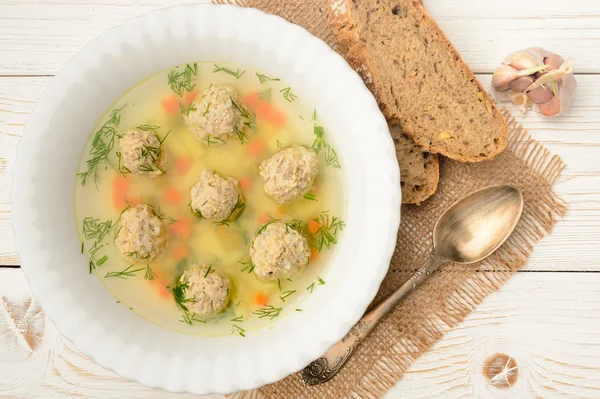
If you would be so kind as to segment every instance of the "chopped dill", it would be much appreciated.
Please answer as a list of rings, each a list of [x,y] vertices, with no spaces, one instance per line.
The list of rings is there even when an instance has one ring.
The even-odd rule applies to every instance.
[[[300,233],[302,233],[303,229],[304,229],[304,225],[302,221],[295,219],[294,220],[286,222],[286,230],[292,229]]]
[[[314,289],[315,284],[314,282],[305,289],[308,291],[310,292],[308,293],[312,293]]]
[[[317,117],[317,113],[316,109],[313,109],[313,112],[311,121],[316,122]]]
[[[186,293],[189,288],[189,283],[182,283],[178,280],[176,284],[171,289],[174,299],[176,303],[184,312],[188,312],[189,310],[185,304],[191,302],[195,301],[194,297],[186,298]]]
[[[103,277],[106,278],[110,278],[114,277],[123,279],[127,277],[134,277],[140,271],[144,270],[144,268],[133,269],[131,268],[135,265],[132,264],[122,271],[116,272],[107,272],[107,274]]]
[[[93,270],[97,269],[96,268],[96,267],[93,261],[90,260],[89,263],[89,274],[91,274]]]
[[[328,211],[323,211],[318,217],[313,219],[319,226],[318,230],[313,235],[316,241],[319,252],[322,251],[324,247],[328,249],[330,248],[331,244],[337,244],[337,234],[345,228],[345,223],[337,217],[329,215]]]
[[[211,135],[207,135],[203,140],[207,142],[208,146],[210,146],[214,144],[218,144],[222,145],[226,144],[225,140],[222,139],[218,137],[214,137]]]
[[[152,207],[152,210],[155,216],[156,216],[161,220],[168,220],[170,224],[177,223],[178,221],[178,220],[168,216],[165,214],[161,213],[161,210],[159,206],[155,211]]]
[[[159,142],[161,146],[170,134],[172,130],[170,129],[162,139],[160,139],[157,135],[157,138],[159,138]]]
[[[283,95],[284,99],[285,99],[289,102],[294,102],[297,97],[296,95],[291,92],[291,87],[288,87],[281,90],[279,91],[284,94]]]
[[[146,124],[138,126],[137,125],[137,129],[138,129],[146,131],[154,131],[160,128],[161,127],[157,125],[153,125]]]
[[[144,260],[149,259],[150,255],[150,254],[140,257],[139,253],[136,251],[132,251],[130,252],[125,252],[124,255],[128,257],[137,259],[138,260]]]
[[[230,321],[235,322],[243,322],[244,315],[243,317],[243,315],[239,315],[241,316],[238,316],[234,318],[230,319]]]
[[[122,156],[121,152],[116,152],[116,154],[118,162],[118,169],[122,176],[126,177],[126,175],[132,173],[130,172],[132,171],[123,165],[122,164]]]
[[[205,110],[204,109],[203,116],[206,116],[208,114],[211,104],[212,103],[208,103]]]
[[[245,334],[246,330],[234,324],[232,327],[232,334],[234,334],[236,333],[241,336],[243,337],[247,336]]]
[[[242,145],[247,143],[250,139],[250,138],[248,135],[248,134],[241,130],[239,130],[235,132]]]
[[[251,260],[249,258],[248,260],[243,262],[241,261],[237,263],[239,263],[245,266],[241,269],[241,272],[243,272],[247,271],[248,273],[252,273],[255,267]]]
[[[171,90],[175,93],[181,98],[185,92],[191,92],[195,88],[196,84],[192,84],[192,76],[197,76],[197,62],[192,65],[188,64],[187,63],[183,71],[178,71],[177,68],[172,70],[168,73],[168,84]]]
[[[324,139],[324,127],[315,125],[313,129],[313,132],[316,137],[312,145],[313,150],[319,155],[320,151],[327,147],[327,144]]]
[[[236,221],[237,218],[246,206],[246,202],[243,200],[241,195],[238,195],[238,198],[230,214],[226,219],[217,222],[213,222],[217,225],[222,226],[222,225],[227,226]]]
[[[281,283],[279,278],[278,277],[277,282],[279,291],[282,292],[282,288]]]
[[[306,193],[303,197],[308,200],[312,201],[316,201],[318,202],[316,195],[311,193]]]
[[[155,279],[156,275],[151,268],[149,264],[146,265],[146,270],[144,278],[145,280],[149,280],[150,281]]]
[[[109,165],[108,158],[114,148],[116,141],[120,136],[117,130],[121,120],[120,112],[126,105],[112,110],[109,118],[99,130],[95,132],[92,142],[92,146],[89,152],[89,157],[86,162],[87,166],[87,170],[77,174],[81,181],[81,185],[85,186],[87,182],[88,178],[92,177],[97,188],[100,181],[99,168],[103,165],[106,170]]]
[[[298,115],[299,118],[303,120],[305,119],[300,115]]]
[[[103,256],[103,257],[99,259],[96,263],[96,266],[101,266],[108,260],[108,256],[106,255]]]
[[[296,309],[295,310],[295,311],[300,312],[304,311],[303,310],[298,308]]]
[[[280,296],[280,299],[284,302],[286,301],[284,300],[297,291],[295,290],[284,291]]]
[[[213,73],[222,72],[226,73],[238,79],[245,73],[244,69],[240,74],[240,69],[237,69],[234,73],[234,71],[225,67],[221,67],[216,64],[214,64]]]
[[[282,143],[278,140],[276,140],[276,142],[277,148],[281,148],[283,147]]]
[[[208,322],[205,320],[199,319],[196,317],[196,313],[190,313],[186,311],[182,315],[182,319],[180,320],[179,321],[187,324],[191,326],[192,326],[194,322],[197,322],[206,324]]]
[[[180,113],[186,116],[190,114],[188,113],[191,111],[196,111],[197,109],[195,104],[194,103],[190,103],[188,106],[184,106],[186,105],[180,103],[179,105],[180,109]]]
[[[321,278],[317,276],[317,280],[319,284],[320,285],[324,285],[325,283],[325,281]]]
[[[328,146],[325,151],[325,160],[327,165],[336,168],[341,168],[336,151],[332,148]]]
[[[250,111],[246,108],[240,103],[240,104],[237,103],[231,98],[232,103],[235,108],[240,112],[241,116],[245,118],[247,122],[243,123],[248,127],[253,130],[256,130],[256,116],[254,112]]]
[[[273,89],[269,88],[265,90],[260,92],[258,95],[260,99],[266,102],[271,102],[272,90]]]
[[[208,269],[207,270],[204,275],[204,278],[208,277],[209,273],[210,274],[212,270],[212,265],[209,265]]]
[[[272,320],[273,319],[279,316],[281,311],[282,311],[282,308],[278,308],[274,307],[271,305],[267,305],[264,307],[260,308],[255,311],[251,312],[259,317],[257,318],[268,318]]]
[[[266,76],[268,75],[256,73],[256,75],[258,78],[261,84],[263,84],[268,81],[280,81],[280,79],[278,78],[273,78]]]
[[[81,252],[79,253],[83,254],[84,252],[84,243],[82,240],[81,245]]]

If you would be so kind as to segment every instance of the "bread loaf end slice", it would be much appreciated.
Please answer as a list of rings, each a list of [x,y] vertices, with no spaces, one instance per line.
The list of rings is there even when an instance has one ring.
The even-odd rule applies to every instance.
[[[508,141],[508,128],[500,112],[466,64],[435,22],[431,19],[418,0],[328,0],[329,20],[337,39],[348,48],[346,59],[361,76],[376,98],[385,117],[402,125],[402,130],[427,151],[441,154],[463,162],[471,162],[491,159],[503,151]]]

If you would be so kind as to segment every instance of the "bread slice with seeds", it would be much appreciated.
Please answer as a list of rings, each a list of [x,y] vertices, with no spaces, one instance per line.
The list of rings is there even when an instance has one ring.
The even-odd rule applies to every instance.
[[[437,155],[426,152],[411,139],[403,134],[399,125],[390,125],[390,132],[394,141],[398,161],[400,167],[401,175],[402,203],[419,204],[435,193],[439,179],[439,161]]]
[[[506,146],[508,137],[508,128],[501,114],[451,43],[417,0],[328,0],[329,22],[338,40],[349,49],[345,57],[362,77],[375,96],[384,115],[390,120],[401,124],[403,132],[429,152],[438,153],[463,162],[472,162],[490,159],[502,152]]]

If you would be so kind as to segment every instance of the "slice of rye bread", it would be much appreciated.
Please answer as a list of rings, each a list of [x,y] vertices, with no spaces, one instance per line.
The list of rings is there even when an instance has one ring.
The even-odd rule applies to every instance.
[[[400,125],[390,125],[390,131],[395,145],[398,162],[400,167],[401,175],[402,203],[419,204],[435,193],[439,179],[439,161],[437,155],[426,152],[411,139],[403,134]]]
[[[402,130],[426,150],[464,162],[480,161],[492,158],[504,150],[508,137],[508,129],[503,117],[471,71],[438,26],[430,17],[418,0],[328,0],[329,22],[337,39],[348,48],[346,59],[356,69],[375,96],[384,115],[390,120],[401,124]]]

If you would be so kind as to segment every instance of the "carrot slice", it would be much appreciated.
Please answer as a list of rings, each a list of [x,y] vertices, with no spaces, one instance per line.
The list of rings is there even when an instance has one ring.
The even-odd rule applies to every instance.
[[[264,143],[259,139],[258,138],[254,138],[253,140],[248,143],[248,149],[251,154],[255,156],[259,155],[264,151],[265,147]]]
[[[242,177],[238,179],[241,187],[244,191],[250,190],[252,187],[252,182],[250,178],[245,176]]]
[[[262,292],[257,292],[254,299],[255,301],[255,303],[261,306],[265,306],[267,303],[268,297]]]
[[[316,221],[311,219],[308,223],[308,229],[309,233],[314,234],[321,228],[321,224],[320,223]]]
[[[129,182],[126,177],[125,177],[120,174],[115,174],[112,183],[112,193],[113,203],[116,209],[124,209],[127,205],[127,191],[129,186]]]
[[[191,235],[193,226],[191,220],[187,218],[180,218],[178,221],[170,225],[172,232],[183,239],[187,239]]]
[[[247,106],[255,112],[257,118],[262,119],[270,123],[276,127],[280,128],[284,126],[286,122],[286,115],[275,107],[274,105],[266,101],[262,100],[256,92],[251,92],[245,96],[244,101]]]
[[[197,90],[193,90],[193,91],[185,93],[184,97],[183,98],[183,102],[186,107],[192,104],[192,103],[197,96],[198,95],[198,91]]]
[[[176,170],[178,174],[183,175],[184,175],[189,171],[190,167],[190,161],[186,158],[181,157],[183,158],[178,158],[175,160]]]
[[[177,203],[181,201],[182,197],[175,187],[168,187],[165,192],[165,193],[164,197],[165,201],[172,203]]]
[[[261,225],[265,224],[270,220],[270,216],[266,213],[262,213],[258,218],[258,220]]]
[[[316,261],[318,259],[319,255],[319,251],[317,249],[313,248],[311,248],[310,259],[312,261]]]
[[[180,244],[173,250],[172,255],[175,260],[176,261],[180,261],[184,259],[189,255],[189,250],[186,244]]]
[[[176,96],[177,95],[171,95],[171,96],[162,101],[161,104],[166,113],[170,115],[176,114],[180,112],[180,109],[178,100]]]
[[[171,294],[164,284],[159,284],[158,287],[158,292],[160,297],[163,298],[169,297]]]

